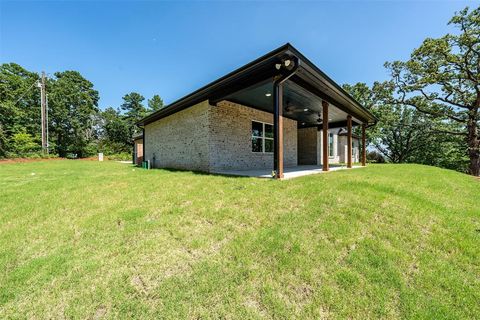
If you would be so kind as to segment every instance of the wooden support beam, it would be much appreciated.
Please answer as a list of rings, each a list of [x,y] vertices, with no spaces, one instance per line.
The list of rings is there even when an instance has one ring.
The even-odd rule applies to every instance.
[[[322,100],[322,118],[323,122],[322,141],[323,158],[322,161],[323,167],[323,171],[329,171],[329,167],[328,136],[328,126],[329,128],[328,121],[329,121],[328,114],[328,110],[329,104],[326,100]]]
[[[282,179],[284,176],[283,149],[283,83],[275,83],[274,86],[274,163],[275,179]]]
[[[347,117],[347,168],[352,168],[352,117],[353,116],[349,115]]]
[[[361,159],[362,166],[366,166],[366,124],[362,124],[362,161]]]

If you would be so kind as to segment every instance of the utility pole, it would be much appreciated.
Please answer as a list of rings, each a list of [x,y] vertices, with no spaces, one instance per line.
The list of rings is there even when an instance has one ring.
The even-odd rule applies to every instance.
[[[41,81],[38,86],[40,87],[41,93],[41,137],[42,153],[44,154],[48,154],[48,148],[47,117],[47,107],[46,84],[46,79],[45,72],[42,72]]]
[[[45,112],[46,118],[45,116],[46,123],[45,127],[46,135],[46,151],[48,155],[49,153],[49,126],[48,109],[49,111],[48,102],[48,94],[46,94],[46,103]]]

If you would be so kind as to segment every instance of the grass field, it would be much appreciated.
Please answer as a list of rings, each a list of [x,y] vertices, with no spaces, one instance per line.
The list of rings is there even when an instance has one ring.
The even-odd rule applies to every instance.
[[[480,180],[456,172],[418,165],[373,165],[363,169],[347,170],[283,181],[218,176],[160,170],[144,170],[116,162],[53,161],[0,165],[0,318],[108,319],[119,318],[225,318],[229,319],[266,318],[330,319],[405,318],[455,319],[480,318]]]

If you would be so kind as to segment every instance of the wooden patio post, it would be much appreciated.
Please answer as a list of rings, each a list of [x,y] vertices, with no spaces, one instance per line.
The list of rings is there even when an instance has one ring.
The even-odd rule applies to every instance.
[[[347,117],[347,168],[352,168],[352,117],[353,116],[349,115]]]
[[[322,108],[323,113],[322,117],[323,121],[322,141],[323,157],[322,161],[323,167],[323,171],[329,171],[329,164],[328,159],[329,161],[328,142],[328,120],[329,122],[328,113],[329,102],[322,100]]]
[[[274,83],[274,163],[275,179],[282,179],[284,176],[283,149],[283,83]]]
[[[362,166],[366,166],[366,124],[362,124],[362,158],[361,163],[362,161]]]

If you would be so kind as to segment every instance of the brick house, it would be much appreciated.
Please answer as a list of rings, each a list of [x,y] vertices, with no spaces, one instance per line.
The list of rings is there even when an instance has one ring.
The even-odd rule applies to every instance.
[[[285,169],[311,165],[327,172],[333,163],[344,163],[351,168],[353,162],[361,162],[365,166],[365,129],[376,122],[376,118],[290,44],[286,44],[173,103],[141,120],[138,124],[143,129],[143,156],[155,168],[173,168],[223,173],[262,170],[272,172],[276,178],[283,178]],[[362,137],[353,136],[351,129],[356,126],[361,126]]]

